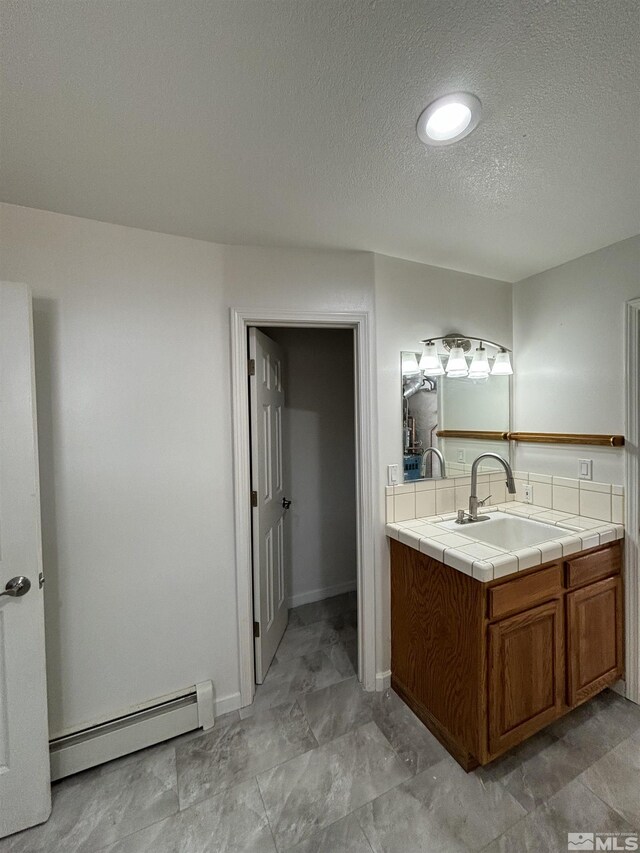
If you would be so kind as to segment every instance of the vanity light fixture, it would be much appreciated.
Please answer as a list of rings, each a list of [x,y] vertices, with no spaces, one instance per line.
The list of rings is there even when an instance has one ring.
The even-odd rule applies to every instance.
[[[496,355],[493,367],[491,371],[492,375],[513,375],[513,370],[511,364],[509,353],[505,348],[501,348],[499,352]]]
[[[489,365],[487,352],[481,340],[478,347],[475,351],[468,373],[469,377],[475,379],[484,379],[488,377],[491,371],[490,365]]]
[[[468,368],[463,349],[462,347],[453,347],[450,352],[445,370],[447,375],[454,378],[464,377],[468,375]]]
[[[419,368],[427,376],[438,376],[444,374],[444,369],[438,353],[437,344],[433,341],[425,341],[424,348],[419,364]]]
[[[450,333],[445,336],[426,339],[422,342],[424,346],[418,369],[426,376],[437,376],[445,374],[451,378],[468,377],[477,380],[485,380],[491,375],[509,375],[513,374],[508,348],[498,343],[484,339],[472,338],[456,333]],[[442,366],[441,355],[448,353],[448,357],[445,370]],[[470,365],[466,358],[471,358],[472,340],[477,342]],[[437,341],[441,341],[445,353],[439,353]],[[405,363],[403,356],[403,374],[407,373]],[[493,351],[488,351],[486,347],[491,347]]]
[[[454,93],[439,98],[429,104],[419,117],[416,128],[419,139],[427,145],[436,146],[448,145],[458,141],[470,134],[479,123],[481,115],[481,102],[476,96],[469,93]]]
[[[402,358],[402,375],[412,375],[420,373],[420,368],[417,359],[416,354],[412,352],[404,352]]]

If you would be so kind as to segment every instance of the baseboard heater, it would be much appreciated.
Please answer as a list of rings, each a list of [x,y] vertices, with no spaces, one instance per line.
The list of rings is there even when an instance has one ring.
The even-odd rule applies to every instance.
[[[182,693],[165,698],[134,712],[51,740],[49,744],[50,753],[51,777],[54,781],[199,728],[208,729],[214,725],[214,702],[212,681],[205,681]]]

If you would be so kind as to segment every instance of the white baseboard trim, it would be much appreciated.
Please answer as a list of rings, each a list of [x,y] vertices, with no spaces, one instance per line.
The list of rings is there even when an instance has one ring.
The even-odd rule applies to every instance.
[[[54,781],[123,756],[199,728],[206,730],[215,725],[215,715],[239,708],[240,694],[235,694],[214,703],[213,682],[207,681],[199,684],[179,697],[161,701],[156,705],[104,723],[50,741],[51,780]]]
[[[376,673],[376,692],[381,692],[389,688],[391,684],[391,673],[390,669],[385,671]]]
[[[311,603],[348,592],[353,591],[357,589],[357,580],[354,578],[353,580],[320,589],[316,589],[301,593],[298,593],[287,598],[287,608],[293,608],[304,604]]]
[[[241,700],[241,696],[240,692],[237,692],[216,700],[215,705],[215,711],[216,717],[239,709],[242,707]]]

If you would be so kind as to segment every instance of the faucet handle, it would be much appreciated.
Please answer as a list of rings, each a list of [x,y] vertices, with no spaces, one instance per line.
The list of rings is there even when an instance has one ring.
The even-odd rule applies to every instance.
[[[478,501],[478,505],[480,506],[484,506],[488,500],[493,496],[490,493],[485,499],[479,500]]]
[[[456,524],[465,524],[472,520],[472,516],[463,509],[457,509],[457,515]]]

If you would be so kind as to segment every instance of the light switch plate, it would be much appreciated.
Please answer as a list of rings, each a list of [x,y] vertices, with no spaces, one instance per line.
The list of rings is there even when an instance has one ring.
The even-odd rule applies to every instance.
[[[524,501],[526,503],[531,503],[533,500],[533,485],[528,483],[523,485]]]
[[[463,449],[458,449],[457,454],[457,461],[463,463],[465,462],[465,450]]]
[[[399,481],[399,464],[392,464],[387,466],[388,482],[388,486],[398,485]]]
[[[592,480],[592,472],[593,460],[589,459],[579,459],[579,478],[582,479]]]

